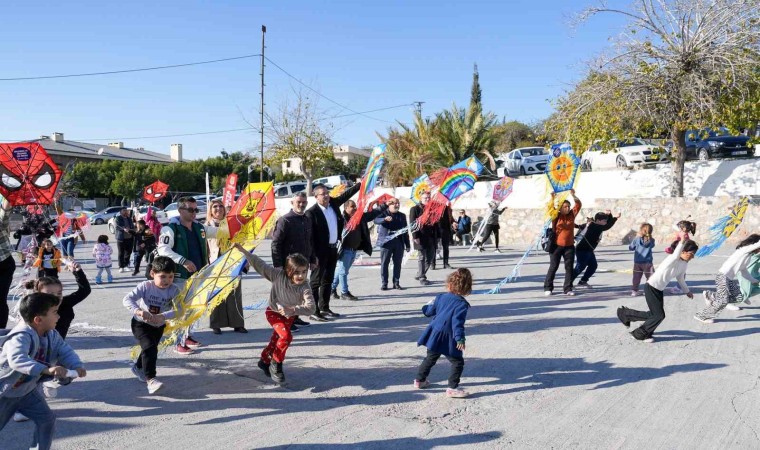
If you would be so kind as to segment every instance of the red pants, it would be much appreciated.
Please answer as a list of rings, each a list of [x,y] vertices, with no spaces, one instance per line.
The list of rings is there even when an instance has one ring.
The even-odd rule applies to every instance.
[[[273,360],[279,363],[283,363],[286,352],[292,340],[292,335],[290,328],[296,317],[297,316],[286,317],[267,307],[265,314],[267,320],[273,328],[273,332],[268,345],[261,353],[261,358],[264,363],[268,364]]]

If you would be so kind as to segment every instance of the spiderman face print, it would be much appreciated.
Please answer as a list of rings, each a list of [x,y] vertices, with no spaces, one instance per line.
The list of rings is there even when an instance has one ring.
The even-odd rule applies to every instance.
[[[56,190],[61,177],[61,171],[39,143],[11,143],[9,144],[0,144],[0,194],[7,198],[13,206],[28,205],[48,205],[53,203]]]

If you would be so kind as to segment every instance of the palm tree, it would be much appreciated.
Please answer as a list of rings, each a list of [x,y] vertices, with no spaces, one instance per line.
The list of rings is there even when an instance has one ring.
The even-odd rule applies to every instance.
[[[493,170],[495,170],[495,165],[492,153],[497,141],[496,136],[492,131],[497,122],[496,115],[490,112],[483,114],[480,103],[471,103],[467,109],[460,108],[454,103],[451,109],[437,114],[436,119],[436,147],[441,163],[450,165],[460,161],[473,154],[487,158]]]
[[[439,166],[436,156],[435,145],[435,122],[427,118],[423,119],[420,112],[415,112],[412,126],[398,122],[398,127],[388,127],[387,136],[378,135],[381,141],[387,144],[385,176],[386,181],[393,186],[407,185],[419,175]]]

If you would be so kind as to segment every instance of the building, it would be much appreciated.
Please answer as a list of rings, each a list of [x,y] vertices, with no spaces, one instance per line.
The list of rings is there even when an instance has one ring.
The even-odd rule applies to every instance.
[[[347,145],[337,145],[333,147],[333,154],[336,159],[340,160],[347,165],[352,161],[360,157],[369,158],[371,154],[371,149],[362,149]],[[282,174],[290,174],[301,175],[302,173],[300,168],[301,164],[301,158],[290,158],[282,161]]]
[[[45,135],[27,142],[36,142],[43,146],[56,164],[62,168],[73,162],[93,162],[105,160],[133,161],[147,163],[159,163],[163,164],[182,161],[182,144],[172,144],[168,153],[164,154],[148,151],[143,148],[128,148],[121,142],[113,142],[106,144],[96,144],[65,140],[63,133],[56,132],[49,136]]]

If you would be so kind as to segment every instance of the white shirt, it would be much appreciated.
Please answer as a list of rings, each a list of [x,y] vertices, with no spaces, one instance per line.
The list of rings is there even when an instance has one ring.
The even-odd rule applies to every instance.
[[[759,283],[749,272],[747,268],[751,253],[759,248],[760,248],[760,242],[737,249],[720,267],[719,272],[725,275],[727,279],[735,280],[738,273],[742,273],[742,276],[753,283]]]
[[[329,235],[329,244],[332,245],[336,244],[338,239],[338,224],[337,217],[332,207],[328,203],[328,207],[324,207],[318,203],[317,204],[325,217],[328,225]]]
[[[679,285],[684,294],[691,293],[685,282],[685,274],[688,266],[688,262],[681,259],[680,255],[686,241],[680,240],[673,253],[666,258],[659,265],[652,276],[648,279],[647,284],[658,290],[663,291],[667,285],[673,278],[677,279]]]

